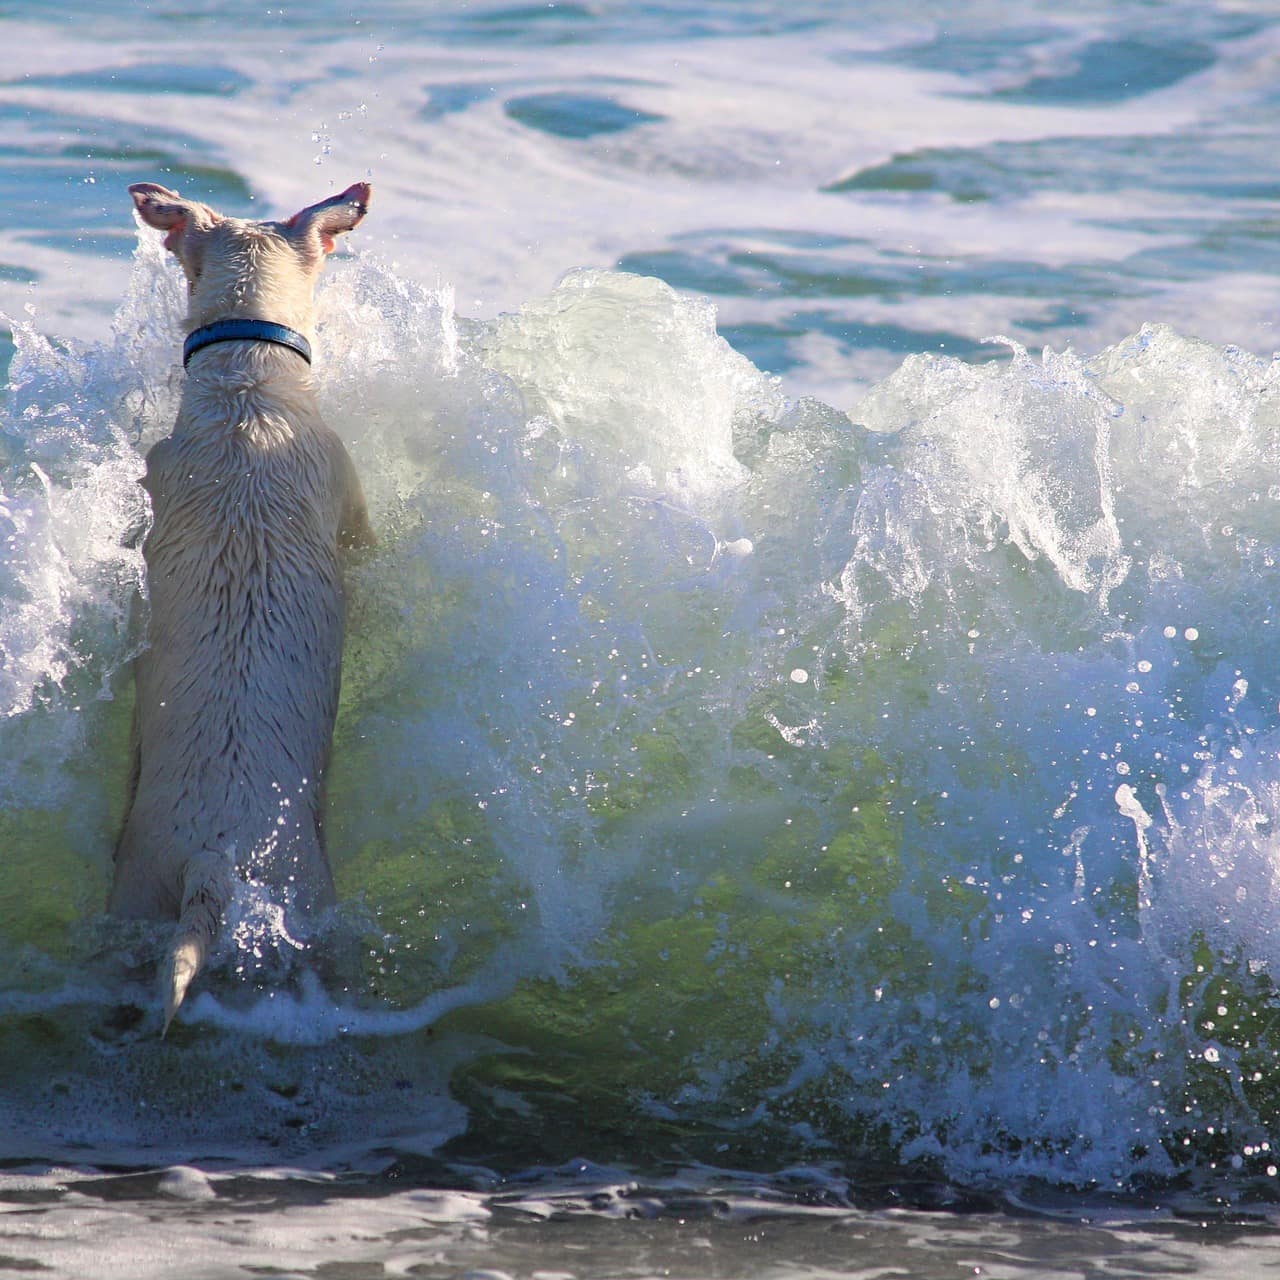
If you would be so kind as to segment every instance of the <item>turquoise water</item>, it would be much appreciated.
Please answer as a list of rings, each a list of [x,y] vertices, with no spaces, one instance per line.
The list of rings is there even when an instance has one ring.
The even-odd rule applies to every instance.
[[[312,6],[303,13],[251,6],[6,6],[0,21],[25,58],[0,86],[0,300],[12,337],[0,435],[0,1201],[4,1265],[83,1275],[89,1250],[131,1275],[170,1275],[175,1257],[208,1257],[203,1274],[796,1274],[1059,1274],[1241,1271],[1274,1261],[1277,911],[1276,386],[1272,347],[1276,16],[1264,5],[1025,8],[760,3]],[[145,592],[137,544],[148,514],[135,479],[177,408],[182,287],[155,236],[132,226],[126,184],[158,180],[234,215],[280,216],[367,176],[374,208],[322,284],[317,359],[324,408],[360,470],[382,546],[350,573],[352,607],[327,830],[342,906],[306,948],[282,930],[272,904],[245,889],[216,964],[163,1042],[150,975],[164,938],[102,917]]]

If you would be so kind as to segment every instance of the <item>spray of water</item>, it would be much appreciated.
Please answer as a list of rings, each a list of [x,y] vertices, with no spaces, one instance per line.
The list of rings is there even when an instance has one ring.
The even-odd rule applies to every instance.
[[[141,450],[167,430],[176,399],[178,283],[156,248],[142,245],[110,340],[66,348],[22,329],[3,416],[0,782],[7,884],[0,896],[0,949],[11,961],[0,1017],[60,1044],[60,1099],[20,1073],[14,1101],[83,1138],[146,1142],[158,1132],[112,1103],[94,1119],[102,1062],[171,1117],[191,1104],[172,1053],[200,1056],[236,1099],[212,1086],[207,1106],[250,1116],[244,1139],[280,1101],[253,1071],[310,1078],[336,1145],[378,1134],[423,1150],[464,1123],[441,1089],[451,1074],[498,1116],[521,1117],[554,1093],[592,1114],[643,1116],[656,1131],[750,1132],[823,1159],[870,1140],[961,1174],[1109,1180],[1170,1171],[1190,1154],[1263,1159],[1275,1106],[1270,976],[1276,956],[1277,667],[1272,632],[1278,502],[1276,371],[1268,363],[1152,326],[1091,359],[994,341],[989,364],[915,355],[847,413],[786,394],[717,336],[711,307],[645,277],[585,270],[492,325],[457,317],[449,290],[422,290],[372,258],[339,262],[321,291],[318,361],[325,411],[357,460],[382,546],[350,571],[352,608],[327,828],[344,905],[328,939],[302,946],[273,927],[269,905],[247,903],[173,1047],[83,1027],[119,1002],[119,985],[83,976],[121,783],[128,663],[140,636]],[[402,1081],[423,1089],[406,1122]]]

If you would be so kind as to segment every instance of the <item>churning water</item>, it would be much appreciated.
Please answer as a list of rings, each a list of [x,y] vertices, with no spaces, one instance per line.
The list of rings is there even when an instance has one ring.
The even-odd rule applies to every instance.
[[[738,5],[371,6],[368,12],[121,7],[66,26],[21,3],[0,19],[27,52],[0,92],[7,127],[0,271],[14,346],[0,428],[0,1265],[139,1274],[454,1275],[472,1269],[587,1275],[1077,1273],[1242,1267],[1236,1243],[1266,1231],[1280,1187],[1280,651],[1280,368],[1269,359],[1278,188],[1271,176],[1280,27],[1266,6],[1088,5],[1070,18],[1033,5],[1013,25],[985,5],[892,6]],[[156,179],[236,213],[282,214],[368,172],[377,187],[372,215],[321,285],[317,364],[324,410],[357,461],[381,544],[350,571],[351,612],[327,831],[343,904],[314,938],[291,937],[274,905],[246,884],[215,965],[165,1041],[151,983],[161,934],[102,918],[110,850],[123,799],[132,658],[144,619],[142,457],[177,409],[183,287],[153,233],[129,231],[126,182]],[[997,1206],[1037,1218],[942,1215]],[[1214,1235],[1176,1225],[1227,1214]],[[1109,1214],[1091,1234],[1058,1220]]]

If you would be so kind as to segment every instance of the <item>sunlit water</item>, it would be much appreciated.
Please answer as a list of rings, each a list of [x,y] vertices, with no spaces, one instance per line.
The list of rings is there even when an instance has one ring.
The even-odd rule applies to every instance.
[[[759,3],[257,8],[8,6],[0,28],[24,55],[1,88],[0,302],[14,323],[0,457],[0,1264],[78,1274],[104,1256],[140,1276],[278,1267],[289,1274],[873,1275],[1239,1272],[1275,1263],[1278,1119],[1280,683],[1272,603],[1280,589],[1280,376],[1272,362],[1278,23],[1266,5],[1025,7],[859,5]],[[131,660],[143,632],[141,460],[176,412],[183,287],[155,237],[131,226],[125,184],[156,179],[235,214],[284,214],[364,175],[375,181],[374,211],[322,284],[317,363],[324,409],[356,458],[381,544],[350,571],[351,614],[327,831],[343,906],[306,939],[247,884],[212,969],[164,1042],[151,975],[164,936],[101,915],[124,784]]]

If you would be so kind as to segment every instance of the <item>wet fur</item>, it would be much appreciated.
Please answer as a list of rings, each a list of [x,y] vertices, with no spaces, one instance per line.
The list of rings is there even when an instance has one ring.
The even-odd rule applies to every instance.
[[[109,910],[122,917],[178,921],[164,976],[167,1024],[216,937],[237,876],[262,882],[290,912],[311,913],[332,903],[335,891],[323,841],[324,788],[339,689],[344,612],[340,551],[373,543],[360,485],[343,443],[319,416],[309,366],[295,352],[260,342],[234,341],[207,347],[192,358],[174,431],[148,453],[144,485],[152,500],[153,524],[144,545],[150,601],[149,645],[137,660],[132,773],[127,811],[115,855]],[[327,201],[280,225],[225,219],[164,189],[131,187],[144,220],[167,231],[166,245],[177,254],[190,283],[190,328],[226,318],[258,318],[310,333],[312,288],[335,230],[347,230],[363,215],[367,186],[340,208]]]

